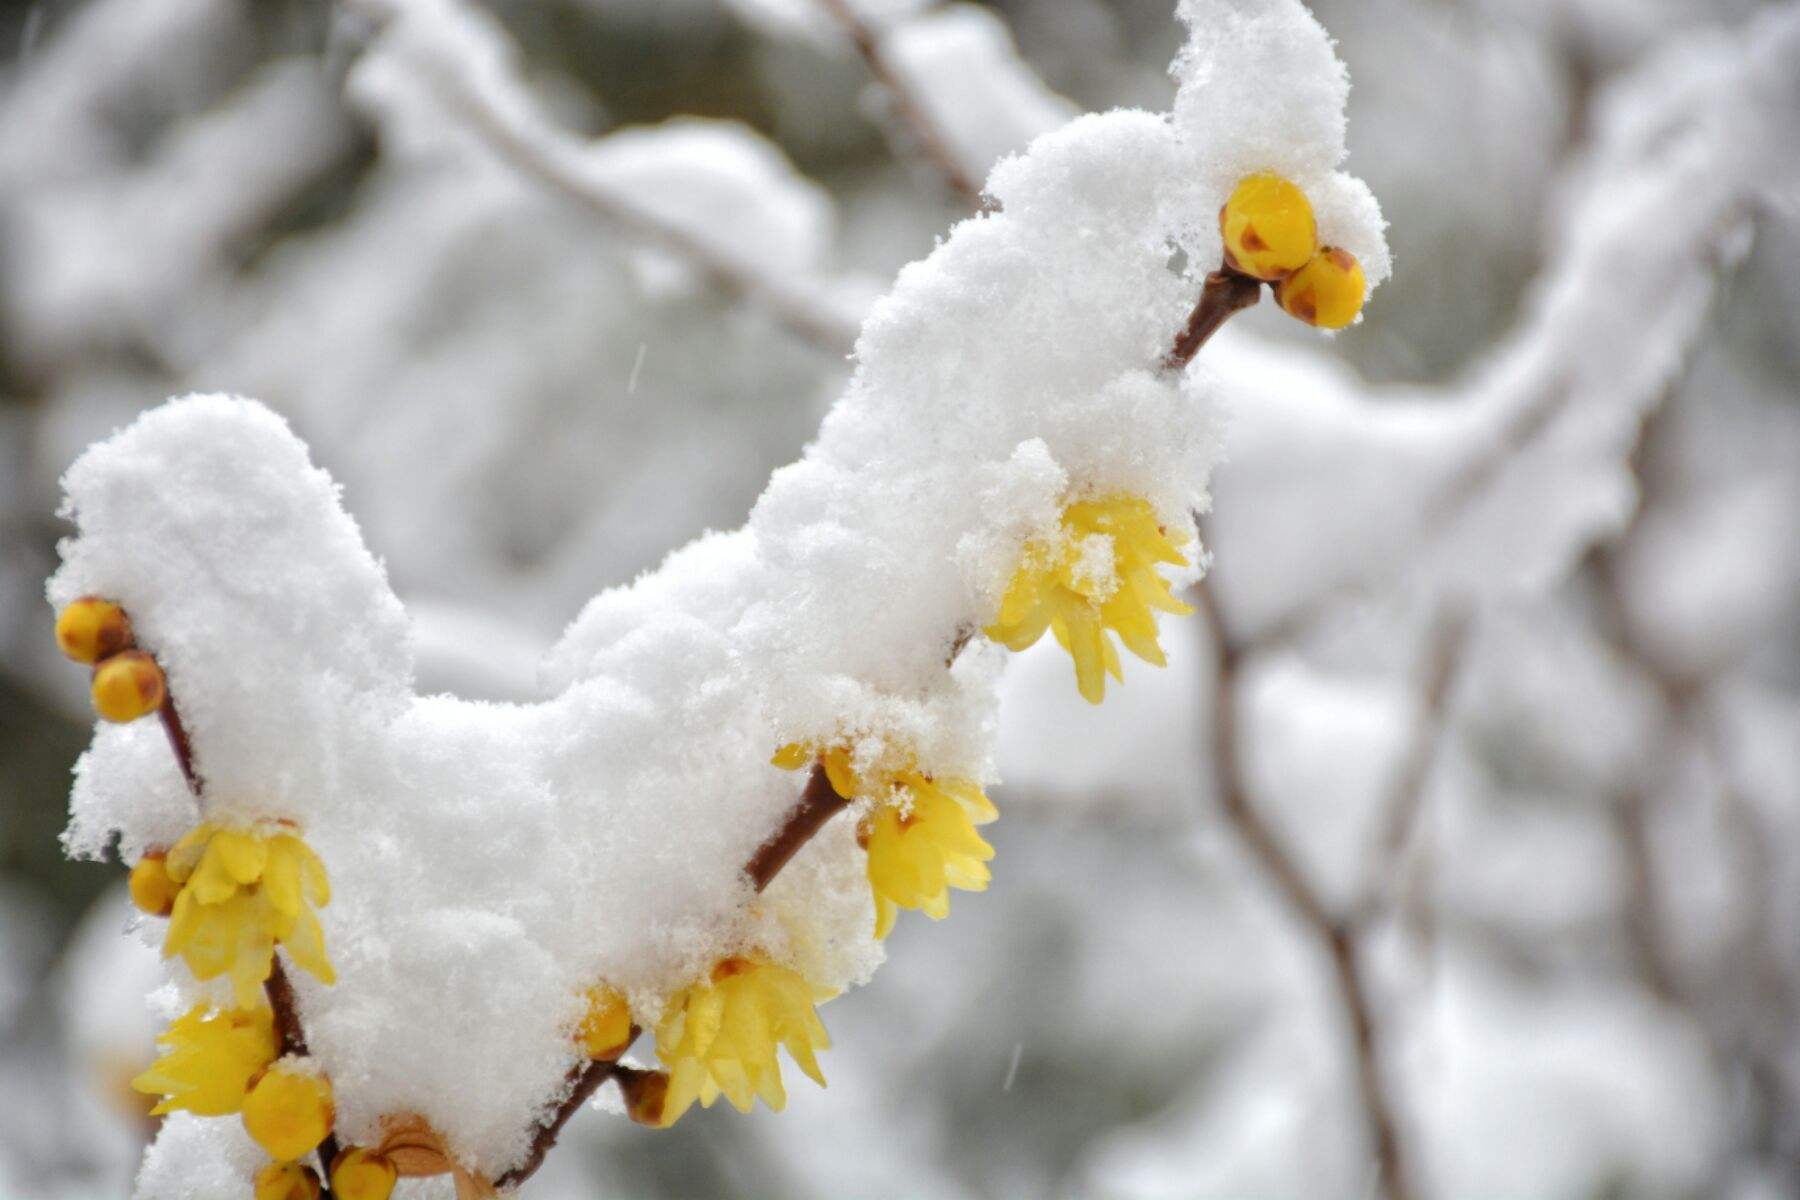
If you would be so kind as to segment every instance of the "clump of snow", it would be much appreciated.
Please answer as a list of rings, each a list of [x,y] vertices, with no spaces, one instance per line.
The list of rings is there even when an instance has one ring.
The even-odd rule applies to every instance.
[[[1003,211],[966,220],[927,258],[906,268],[862,329],[854,377],[802,460],[776,473],[742,529],[702,537],[645,578],[595,597],[546,660],[543,691],[526,704],[416,694],[411,624],[328,479],[281,420],[254,402],[213,395],[174,400],[86,453],[66,475],[67,512],[80,526],[48,591],[57,605],[89,592],[117,598],[165,669],[193,741],[208,820],[292,819],[331,871],[334,900],[321,914],[338,985],[297,980],[310,1049],[335,1082],[340,1136],[367,1141],[384,1113],[421,1113],[471,1167],[491,1177],[518,1160],[572,1062],[581,991],[600,980],[627,993],[642,1020],[724,955],[759,950],[795,963],[823,988],[861,983],[880,962],[862,857],[847,821],[816,839],[759,899],[740,870],[794,802],[802,780],[768,762],[779,745],[851,743],[861,768],[912,761],[936,773],[992,781],[1000,650],[980,639],[949,663],[956,642],[992,619],[1025,544],[1052,531],[1072,495],[1141,494],[1177,530],[1203,509],[1220,434],[1209,375],[1157,369],[1218,253],[1215,213],[1241,172],[1275,166],[1327,187],[1341,155],[1341,75],[1322,32],[1295,0],[1266,0],[1252,57],[1330,73],[1312,129],[1277,98],[1282,74],[1229,67],[1244,6],[1185,6],[1193,31],[1174,115],[1124,111],[1081,118],[999,165],[989,184]],[[116,832],[126,852],[166,842],[191,817],[147,726],[101,735],[79,780],[70,845],[91,853]],[[1302,153],[1257,157],[1284,128],[1232,133],[1234,108],[1266,101],[1289,113]],[[145,1191],[157,1195],[169,1162],[219,1135],[177,1122],[147,1162]],[[1343,241],[1384,274],[1378,218],[1356,207]]]

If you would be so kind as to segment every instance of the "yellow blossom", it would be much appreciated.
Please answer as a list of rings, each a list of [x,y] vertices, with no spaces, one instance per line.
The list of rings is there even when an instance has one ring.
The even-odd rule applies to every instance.
[[[327,984],[335,982],[315,908],[329,903],[329,884],[323,864],[304,842],[292,833],[229,829],[203,822],[183,838],[167,853],[166,871],[179,887],[164,944],[164,958],[179,954],[199,981],[230,974],[240,1007],[254,1006],[261,986],[270,975],[274,946],[284,945],[295,963]]]
[[[922,910],[935,920],[948,915],[948,887],[971,891],[985,891],[991,875],[986,865],[995,850],[976,832],[976,826],[998,819],[997,809],[977,785],[964,779],[935,780],[910,770],[896,777],[893,798],[879,805],[859,824],[859,839],[868,851],[867,869],[876,908],[876,938],[885,938],[892,929],[898,909]]]
[[[318,1200],[321,1190],[317,1173],[310,1168],[291,1162],[274,1162],[264,1165],[257,1173],[253,1182],[253,1200]]]
[[[937,920],[948,914],[948,887],[974,891],[985,890],[991,876],[985,864],[994,857],[994,850],[974,829],[998,818],[998,811],[976,783],[960,778],[936,779],[911,767],[864,776],[851,767],[852,751],[845,745],[816,750],[809,744],[794,743],[783,747],[772,760],[775,765],[794,771],[814,761],[821,763],[839,796],[875,801],[858,826],[858,840],[868,852],[867,870],[876,911],[876,938],[888,937],[899,908],[922,910]]]
[[[1266,172],[1246,176],[1236,186],[1220,212],[1219,218],[1227,265],[1241,273],[1263,280],[1278,280],[1307,263],[1317,247],[1316,221],[1310,203],[1301,188],[1277,174]]]
[[[251,1079],[277,1058],[277,1042],[271,1011],[266,1007],[214,1011],[200,1004],[173,1022],[157,1042],[165,1053],[131,1082],[136,1091],[164,1097],[150,1112],[160,1115],[180,1109],[202,1116],[220,1116],[240,1111]]]
[[[1276,286],[1276,298],[1282,308],[1297,319],[1325,329],[1343,329],[1354,322],[1363,305],[1367,290],[1364,271],[1355,256],[1343,249],[1328,246]]]
[[[782,1110],[786,1099],[776,1050],[783,1046],[805,1074],[824,1086],[814,1052],[830,1047],[829,1037],[814,1008],[834,993],[816,988],[791,969],[756,959],[732,958],[720,963],[706,980],[688,986],[672,999],[656,1029],[657,1053],[671,1073],[661,1123],[671,1125],[697,1100],[707,1108],[722,1094],[741,1112],[748,1112],[759,1095],[772,1110]]]
[[[367,1148],[353,1147],[340,1153],[330,1167],[331,1190],[337,1200],[387,1200],[394,1189],[398,1176],[397,1166],[386,1157]]]
[[[60,649],[70,658],[80,663],[95,664],[128,648],[132,642],[132,630],[124,611],[115,603],[93,596],[84,596],[68,604],[58,613],[55,629],[55,636]]]
[[[167,917],[171,912],[180,887],[168,875],[165,855],[159,851],[144,855],[128,874],[128,889],[133,905],[146,914]]]
[[[143,651],[127,650],[107,658],[96,668],[91,681],[91,696],[96,712],[105,720],[115,723],[128,723],[156,711],[162,705],[167,693],[164,673],[154,658]]]
[[[1016,652],[1030,647],[1049,629],[1073,659],[1080,693],[1093,704],[1102,702],[1107,673],[1122,681],[1119,658],[1109,631],[1137,656],[1159,667],[1166,663],[1158,638],[1153,608],[1182,616],[1193,610],[1173,597],[1166,580],[1155,570],[1158,563],[1185,567],[1188,561],[1178,548],[1188,540],[1184,531],[1164,530],[1146,499],[1126,494],[1073,502],[1064,508],[1058,533],[1030,544],[1002,600],[997,619],[984,632]]]
[[[334,1119],[333,1091],[329,1079],[294,1060],[283,1060],[265,1071],[243,1099],[242,1118],[247,1132],[274,1160],[296,1161],[317,1147],[331,1131]]]
[[[578,1040],[592,1060],[615,1061],[631,1043],[633,1024],[629,1007],[624,998],[611,988],[595,987],[586,992],[587,1008],[577,1032]]]

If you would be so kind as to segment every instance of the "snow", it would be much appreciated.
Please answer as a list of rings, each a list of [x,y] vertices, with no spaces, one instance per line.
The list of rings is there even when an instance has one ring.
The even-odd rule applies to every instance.
[[[863,326],[852,380],[801,460],[777,472],[741,530],[703,536],[654,573],[594,598],[546,660],[543,690],[528,704],[417,694],[412,625],[329,477],[280,418],[255,402],[211,394],[173,400],[87,452],[65,476],[66,514],[79,525],[49,590],[53,605],[93,592],[118,599],[165,670],[191,736],[210,821],[293,820],[332,873],[334,902],[321,914],[339,985],[298,981],[309,1045],[336,1085],[340,1135],[368,1141],[383,1113],[420,1112],[469,1165],[490,1177],[516,1161],[569,1066],[581,992],[597,980],[624,991],[647,1023],[671,993],[727,955],[754,950],[794,964],[830,990],[863,983],[879,963],[862,860],[847,821],[815,840],[757,904],[740,869],[794,801],[799,782],[767,760],[784,743],[852,744],[862,769],[916,762],[943,774],[991,782],[1001,651],[979,640],[947,668],[958,634],[990,622],[1023,545],[1050,530],[1071,495],[1141,494],[1175,528],[1203,509],[1221,435],[1210,374],[1155,369],[1219,250],[1213,216],[1241,172],[1269,164],[1274,138],[1296,145],[1278,164],[1317,188],[1325,227],[1366,261],[1372,283],[1387,273],[1378,215],[1361,186],[1340,175],[1343,80],[1322,31],[1294,0],[1280,0],[1254,28],[1261,67],[1285,56],[1330,78],[1296,103],[1278,78],[1232,66],[1235,6],[1185,5],[1193,33],[1173,116],[1128,110],[1078,119],[998,166],[989,185],[1002,210],[963,221],[929,257],[906,268]],[[611,136],[570,163],[607,187],[664,188],[713,173],[675,217],[703,227],[738,185],[768,195],[780,165],[745,135],[684,125]],[[127,852],[167,841],[183,808],[149,730],[103,731],[79,777],[69,844],[91,854],[116,832]],[[517,137],[574,155],[537,128],[502,82],[508,65],[473,25],[433,27],[415,2],[383,35],[430,74],[454,60]],[[804,256],[826,216],[793,193],[771,205],[773,260]],[[146,1160],[146,1192],[191,1153],[236,1153],[182,1121]],[[1170,269],[1171,246],[1187,251],[1187,269]]]

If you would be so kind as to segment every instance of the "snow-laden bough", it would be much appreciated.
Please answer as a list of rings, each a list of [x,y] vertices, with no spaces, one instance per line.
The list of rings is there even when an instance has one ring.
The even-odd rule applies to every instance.
[[[827,1039],[815,1006],[872,975],[900,909],[945,916],[950,888],[979,890],[988,880],[996,680],[1006,654],[1051,633],[1070,652],[1081,692],[1096,703],[1123,671],[1118,647],[1160,663],[1156,617],[1204,564],[1191,514],[1205,510],[1222,427],[1210,380],[1191,360],[1212,329],[1270,282],[1287,312],[1325,327],[1348,323],[1389,269],[1378,206],[1362,183],[1343,173],[1346,72],[1299,0],[1182,0],[1189,32],[1172,113],[1118,111],[1079,118],[996,167],[986,186],[994,210],[960,223],[929,257],[906,268],[862,328],[853,379],[802,459],[776,473],[742,529],[700,537],[643,578],[595,597],[546,661],[541,701],[508,706],[415,694],[407,616],[328,479],[279,417],[253,401],[213,395],[175,399],[89,451],[67,472],[65,513],[79,525],[48,588],[65,651],[93,665],[101,724],[76,773],[69,852],[99,857],[116,838],[149,928],[183,964],[164,993],[166,1055],[139,1082],[173,1112],[145,1160],[140,1195],[191,1196],[326,1186],[345,1196],[385,1195],[397,1175],[452,1174],[465,1195],[512,1188],[533,1170],[576,1102],[612,1079],[645,1124],[668,1125],[694,1103],[784,1103],[780,1047],[815,1081]],[[660,1071],[620,1062],[641,1031],[653,1029]]]

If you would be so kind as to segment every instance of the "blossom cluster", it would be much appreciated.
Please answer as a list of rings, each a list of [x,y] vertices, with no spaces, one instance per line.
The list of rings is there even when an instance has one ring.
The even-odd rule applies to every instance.
[[[118,844],[136,858],[131,893],[185,969],[176,989],[193,1003],[166,1031],[163,1057],[137,1081],[168,1112],[236,1118],[263,1154],[257,1196],[383,1198],[401,1175],[450,1173],[494,1187],[529,1171],[584,1086],[615,1078],[635,1119],[660,1128],[723,1097],[737,1109],[786,1104],[780,1053],[822,1084],[820,1003],[869,978],[902,911],[947,916],[951,892],[989,884],[994,683],[1006,656],[1051,635],[1070,655],[1079,692],[1095,704],[1123,674],[1118,647],[1162,665],[1156,614],[1188,611],[1175,594],[1203,565],[1191,514],[1204,510],[1219,426],[1205,374],[1157,354],[1219,288],[1272,285],[1284,310],[1321,327],[1348,325],[1387,268],[1379,216],[1365,188],[1340,172],[1344,79],[1323,32],[1296,0],[1185,0],[1191,35],[1173,115],[1119,112],[1080,119],[997,168],[987,185],[995,210],[962,223],[874,309],[858,345],[856,375],[803,460],[776,474],[742,530],[701,538],[646,577],[593,599],[548,659],[538,702],[495,707],[415,692],[406,615],[327,478],[277,416],[255,403],[215,396],[175,401],[85,454],[64,481],[79,529],[51,586],[64,648],[97,666],[94,701],[106,724],[78,770],[72,847]],[[1272,46],[1319,85],[1286,98],[1264,60]],[[643,1031],[654,1031],[656,1069],[625,1061]],[[180,777],[167,752],[133,722],[158,713]],[[1215,273],[1170,269],[1171,244]],[[202,1136],[172,1120],[163,1140]]]

